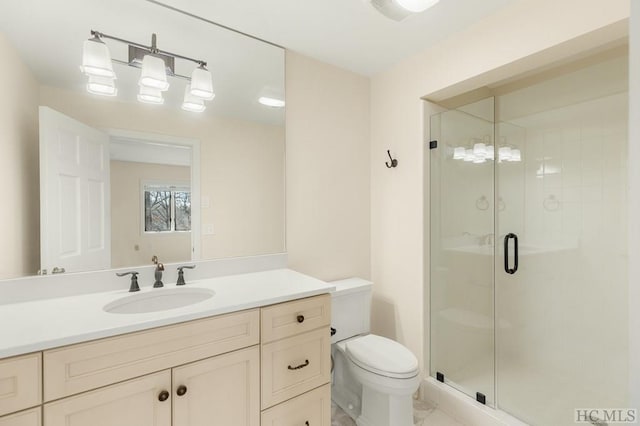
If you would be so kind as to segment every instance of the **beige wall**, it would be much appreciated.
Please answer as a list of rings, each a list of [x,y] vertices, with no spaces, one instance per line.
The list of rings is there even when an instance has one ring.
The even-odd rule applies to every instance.
[[[369,79],[288,51],[286,58],[286,83],[287,229],[287,249],[291,268],[324,280],[331,280],[353,276],[368,278],[370,274],[370,218],[369,97]]]
[[[537,64],[519,61],[528,56],[540,53],[556,45],[625,19],[629,17],[629,0],[576,0],[524,0],[514,3],[460,33],[372,78],[371,83],[371,214],[372,278],[374,282],[374,308],[372,325],[374,332],[397,338],[419,356],[424,372],[428,362],[428,351],[423,351],[428,338],[428,325],[423,324],[423,314],[428,315],[428,292],[424,292],[424,271],[428,269],[428,253],[423,244],[423,225],[428,222],[427,212],[423,208],[424,187],[423,174],[429,171],[423,167],[423,130],[428,135],[428,125],[423,129],[423,107],[421,97],[479,76],[496,78],[488,72],[498,69],[507,77]],[[388,147],[398,156],[400,166],[392,172],[377,164],[383,164]]]
[[[112,267],[116,268],[126,266],[148,264],[153,255],[157,255],[162,263],[186,261],[191,260],[191,233],[187,232],[173,233],[144,233],[142,219],[142,201],[141,190],[143,181],[164,181],[168,183],[190,182],[190,167],[119,161],[110,161],[111,183],[111,223],[112,235],[111,248],[112,254],[111,259]]]
[[[0,258],[0,279],[16,277],[35,274],[39,267],[40,250],[39,239],[39,204],[38,127],[38,85],[33,75],[4,36],[0,32],[0,57],[4,59],[0,71],[0,143],[2,147],[0,158],[0,180],[3,184],[3,200],[11,202],[5,202],[0,210],[0,231],[3,249]]]
[[[202,258],[209,259],[285,252],[284,239],[284,127],[190,113],[176,109],[137,103],[127,103],[108,98],[97,99],[86,93],[76,93],[48,87],[41,87],[41,105],[48,106],[96,128],[117,129],[179,137],[199,140],[201,151],[201,195],[209,197],[210,207],[201,209],[202,225],[213,224],[213,235],[201,236]]]

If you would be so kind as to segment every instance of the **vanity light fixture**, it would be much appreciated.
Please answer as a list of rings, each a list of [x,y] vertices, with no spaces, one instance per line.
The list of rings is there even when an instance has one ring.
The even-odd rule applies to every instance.
[[[212,77],[211,74],[203,64],[201,64],[192,72],[190,90],[191,95],[204,100],[212,100],[215,96],[213,89]]]
[[[105,77],[114,79],[116,77],[113,68],[109,48],[100,38],[97,34],[93,34],[93,37],[84,41],[81,71],[88,76]]]
[[[164,104],[164,99],[161,92],[169,90],[169,77],[187,80],[189,96],[185,93],[185,100],[181,108],[189,111],[201,112],[206,109],[204,100],[211,100],[215,97],[211,75],[207,69],[205,61],[161,50],[157,46],[157,34],[152,34],[151,45],[149,46],[92,30],[90,39],[86,40],[83,45],[83,62],[80,70],[90,78],[86,89],[92,93],[110,96],[117,96],[117,90],[115,84],[116,76],[112,65],[113,63],[142,69],[138,83],[140,88],[137,98],[140,102],[156,104]],[[103,39],[111,40],[128,45],[128,60],[112,59],[108,48]],[[175,63],[176,59],[194,62],[197,66],[190,77],[175,73]]]
[[[184,100],[182,105],[182,109],[186,111],[195,112],[203,112],[206,108],[205,104],[203,99],[193,95],[191,86],[187,85],[185,89]]]
[[[496,151],[489,136],[485,136],[483,139],[473,138],[467,146],[472,146],[472,149],[465,146],[458,146],[450,148],[449,152],[454,160],[459,160],[476,164],[481,164],[495,160]],[[499,162],[522,162],[522,156],[520,149],[507,144],[503,137],[501,145],[497,150]]]
[[[165,67],[165,63],[162,58],[155,56],[152,54],[148,54],[143,57],[141,75],[139,81],[140,86],[162,91],[166,91],[169,87],[169,83],[167,80],[167,75]]]
[[[89,76],[87,86],[87,91],[90,93],[105,96],[117,96],[117,89],[115,86],[115,79],[113,78],[97,76]]]
[[[283,108],[285,105],[285,101],[283,100],[263,96],[258,99],[259,103],[266,106],[276,108]]]
[[[138,94],[137,98],[140,102],[154,104],[163,104],[164,100],[161,90],[144,86],[140,86],[140,90]]]

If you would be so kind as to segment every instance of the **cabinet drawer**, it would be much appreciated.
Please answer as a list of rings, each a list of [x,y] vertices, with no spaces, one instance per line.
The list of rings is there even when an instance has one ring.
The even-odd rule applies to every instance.
[[[261,338],[263,343],[265,343],[284,338],[289,337],[325,326],[330,325],[331,317],[330,305],[331,297],[327,294],[266,307],[261,310]]]
[[[323,386],[267,410],[263,411],[262,416],[261,426],[331,426],[331,389],[329,384]]]
[[[41,408],[39,407],[29,410],[25,411],[4,417],[0,417],[0,426],[42,426],[41,415]]]
[[[41,403],[41,353],[32,354],[0,360],[0,416],[33,407]]]
[[[300,335],[263,345],[261,362],[262,372],[262,410],[322,385],[328,383],[330,379],[330,332],[328,326],[320,329]]]
[[[259,310],[251,310],[144,331],[75,345],[44,352],[44,400],[48,401],[122,381],[132,378],[257,344],[259,340]]]

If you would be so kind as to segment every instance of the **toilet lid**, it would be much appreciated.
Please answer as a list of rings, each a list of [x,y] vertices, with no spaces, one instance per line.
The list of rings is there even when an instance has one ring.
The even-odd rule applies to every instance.
[[[346,353],[350,360],[362,368],[366,370],[382,376],[398,378],[410,378],[416,376],[418,372],[418,362],[415,356],[406,348],[398,342],[379,336],[370,334],[346,342]]]

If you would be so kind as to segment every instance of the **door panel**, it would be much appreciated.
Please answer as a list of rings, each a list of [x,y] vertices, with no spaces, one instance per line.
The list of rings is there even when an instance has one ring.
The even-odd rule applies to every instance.
[[[44,423],[48,426],[164,426],[171,426],[171,375],[170,370],[164,371],[100,389],[46,404],[44,408]],[[169,398],[161,402],[159,395],[164,391],[168,392]]]
[[[46,107],[40,107],[40,186],[41,208],[41,269],[51,272],[54,267],[63,268],[68,272],[83,271],[109,268],[111,264],[110,195],[109,139],[107,135],[84,124]]]
[[[494,132],[493,115],[493,97],[457,110],[448,111],[431,116],[431,139],[437,141],[437,147],[430,150],[430,198],[431,202],[430,253],[431,375],[443,374],[446,382],[476,399],[476,391],[485,395],[487,404],[494,405],[494,286],[493,282],[494,230],[494,172],[493,149]]]
[[[259,345],[250,348],[211,358],[173,369],[173,426],[260,426],[260,372]],[[177,395],[182,385],[186,393]]]
[[[10,415],[6,416],[0,417],[0,426],[42,426],[42,421],[41,417],[42,413],[42,407],[38,407],[33,409]]]
[[[504,246],[500,243],[496,259],[497,375],[500,408],[531,424],[562,426],[574,424],[575,408],[627,407],[627,336],[626,195],[627,95],[623,93],[547,109],[543,108],[497,124],[497,136],[504,144],[521,149],[521,162],[501,161],[497,164],[498,193],[507,207],[498,212],[498,235],[502,238],[509,233],[518,235],[518,270],[513,274],[506,273],[504,267]],[[530,97],[524,92],[505,95],[500,103],[526,105]],[[561,91],[562,85],[553,90],[551,81],[538,86],[536,93]],[[514,245],[510,242],[508,256],[511,266],[515,260]]]

